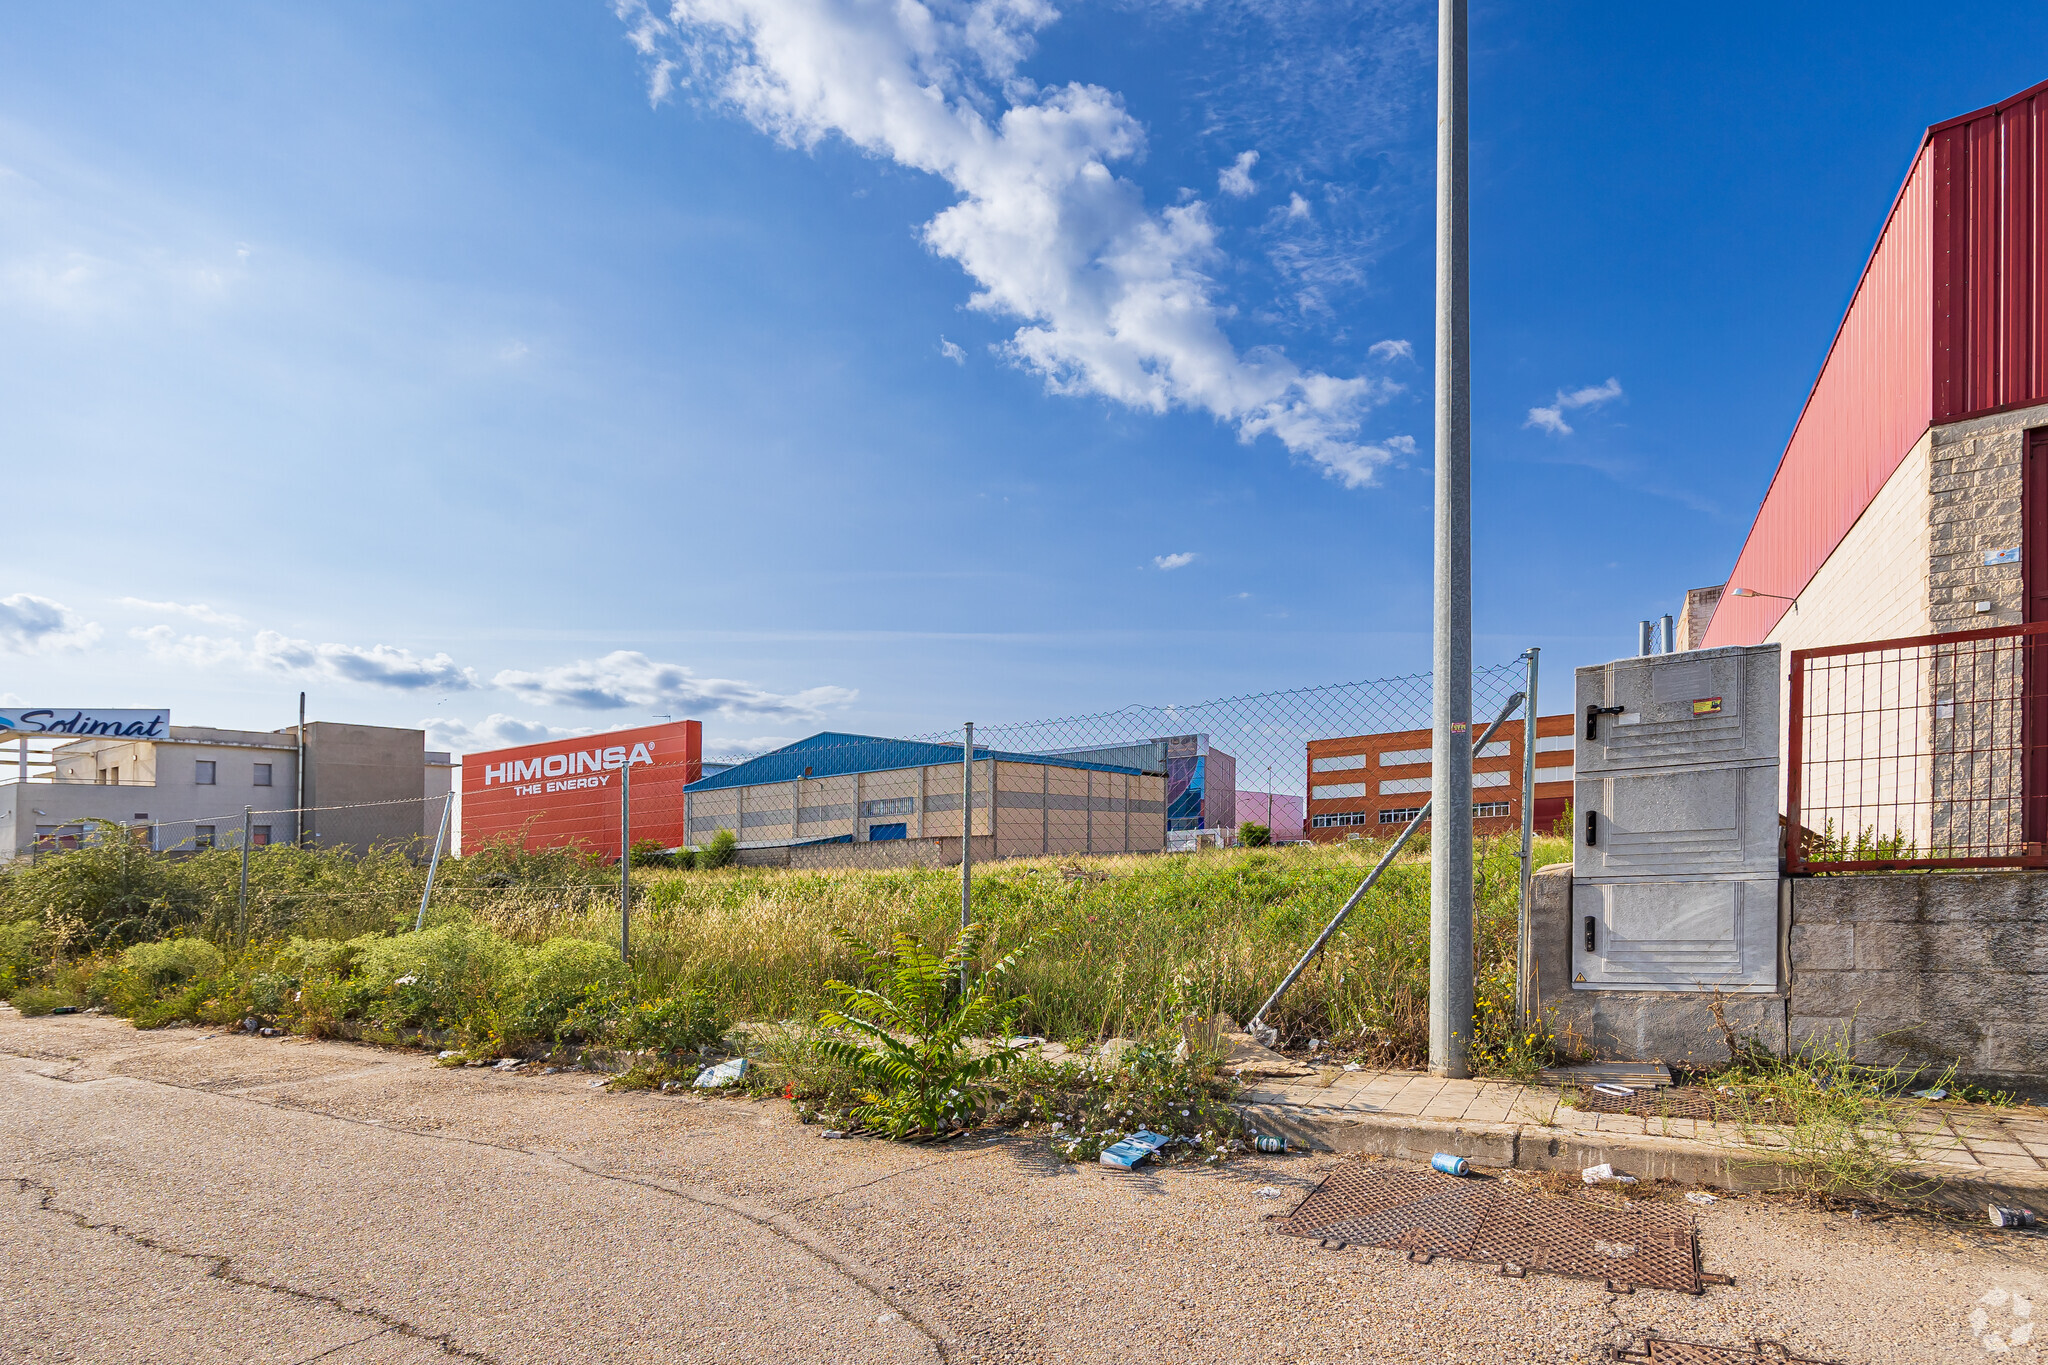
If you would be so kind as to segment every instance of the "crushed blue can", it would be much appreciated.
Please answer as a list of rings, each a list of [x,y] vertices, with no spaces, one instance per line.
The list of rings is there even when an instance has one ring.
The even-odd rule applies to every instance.
[[[1464,1176],[1469,1173],[1470,1164],[1467,1159],[1451,1154],[1439,1152],[1432,1157],[1431,1164],[1432,1168],[1444,1174],[1455,1176]]]

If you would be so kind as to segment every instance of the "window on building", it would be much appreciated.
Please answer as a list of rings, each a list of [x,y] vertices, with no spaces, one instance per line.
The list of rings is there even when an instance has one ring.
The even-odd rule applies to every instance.
[[[1362,754],[1318,757],[1312,760],[1311,771],[1316,773],[1351,770],[1366,767],[1369,762],[1369,756]]]
[[[216,827],[212,825],[195,825],[193,842],[196,848],[204,850],[215,847]]]
[[[884,841],[903,840],[907,838],[907,822],[894,822],[883,824],[872,824],[869,828],[869,841]]]
[[[1537,753],[1565,751],[1570,752],[1575,751],[1576,735],[1543,736],[1539,735],[1536,744]]]
[[[1388,751],[1382,752],[1379,759],[1381,766],[1402,766],[1418,764],[1430,764],[1433,760],[1432,750],[1428,748]]]
[[[211,760],[197,760],[195,764],[195,783],[199,785],[216,785],[216,762]]]
[[[1510,802],[1489,802],[1487,803],[1476,803],[1473,807],[1473,814],[1475,818],[1505,817],[1510,814]]]
[[[253,825],[251,832],[251,844],[255,847],[262,847],[267,846],[271,843],[272,825]]]
[[[1312,828],[1337,828],[1369,824],[1373,818],[1371,812],[1353,811],[1316,815],[1312,817]]]
[[[255,763],[254,768],[253,786],[268,787],[272,786],[272,763]]]
[[[1378,813],[1378,823],[1391,825],[1396,824],[1406,824],[1414,819],[1420,812],[1421,807],[1385,809]]]
[[[861,804],[861,816],[868,819],[913,813],[916,808],[916,798],[912,796],[885,798],[866,801]]]

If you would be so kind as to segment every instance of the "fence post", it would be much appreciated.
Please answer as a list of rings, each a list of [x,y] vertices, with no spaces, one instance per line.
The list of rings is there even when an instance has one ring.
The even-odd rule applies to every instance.
[[[1526,1026],[1530,1012],[1530,914],[1533,885],[1533,858],[1535,762],[1539,711],[1538,694],[1538,666],[1540,647],[1531,647],[1523,654],[1527,662],[1524,708],[1521,843],[1520,852],[1521,888],[1518,922],[1516,993],[1517,1018]]]
[[[428,907],[435,881],[439,862],[445,843],[450,821],[454,792],[453,787],[444,798],[444,808],[430,861],[428,876],[416,920],[415,931],[419,931],[423,926],[424,916]]]
[[[972,802],[974,747],[974,724],[970,721],[964,724],[962,818],[962,855],[960,881],[960,927],[963,931],[971,924]],[[963,962],[960,983],[963,994],[967,985],[967,969]],[[991,804],[991,826],[993,832],[993,804]]]
[[[238,946],[246,946],[246,936],[252,806],[245,805],[244,811],[238,903],[237,938]]]
[[[620,949],[622,962],[630,962],[630,850],[631,846],[630,825],[630,783],[631,755],[629,750],[626,763],[622,764],[620,866]]]

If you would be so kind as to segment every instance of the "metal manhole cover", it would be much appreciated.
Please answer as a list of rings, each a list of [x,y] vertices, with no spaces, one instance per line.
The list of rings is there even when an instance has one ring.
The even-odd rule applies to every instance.
[[[1614,1353],[1614,1360],[1642,1365],[1757,1365],[1760,1361],[1779,1365],[1832,1365],[1819,1359],[1793,1354],[1780,1343],[1757,1341],[1746,1347],[1726,1346],[1676,1340],[1652,1335]]]
[[[1510,1276],[1535,1271],[1604,1281],[1622,1293],[1639,1286],[1699,1295],[1707,1283],[1728,1283],[1727,1277],[1701,1273],[1693,1218],[1681,1209],[1646,1204],[1620,1210],[1578,1199],[1545,1200],[1504,1190],[1496,1182],[1453,1177],[1430,1171],[1349,1162],[1332,1172],[1292,1213],[1274,1224],[1281,1232],[1340,1245],[1366,1245],[1404,1251],[1421,1262],[1437,1256],[1497,1265]]]

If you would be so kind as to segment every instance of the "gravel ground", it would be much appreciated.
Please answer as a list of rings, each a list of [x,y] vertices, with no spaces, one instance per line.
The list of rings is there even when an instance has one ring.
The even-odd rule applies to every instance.
[[[1326,1249],[1270,1233],[1264,1221],[1314,1186],[1335,1158],[1271,1158],[1123,1176],[1060,1164],[1039,1140],[1011,1135],[932,1148],[822,1141],[781,1103],[602,1093],[574,1072],[545,1078],[437,1068],[418,1054],[183,1030],[143,1033],[92,1015],[28,1020],[0,1008],[0,1270],[8,1287],[0,1317],[0,1361],[182,1362],[669,1361],[1240,1361],[1591,1362],[1643,1330],[1730,1345],[1764,1337],[1843,1365],[2029,1357],[2048,1346],[2009,1341],[2048,1289],[2045,1243],[1914,1218],[1877,1221],[1745,1197],[1700,1212],[1705,1265],[1737,1279],[1698,1298],[1646,1290],[1622,1297],[1585,1282],[1535,1275],[1517,1281],[1459,1263],[1410,1264],[1394,1252]]]

